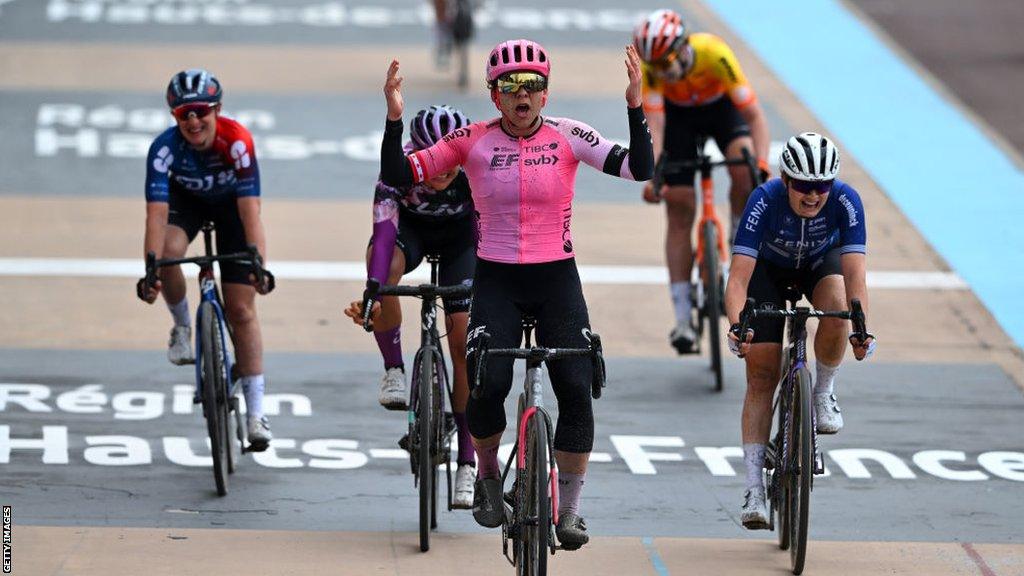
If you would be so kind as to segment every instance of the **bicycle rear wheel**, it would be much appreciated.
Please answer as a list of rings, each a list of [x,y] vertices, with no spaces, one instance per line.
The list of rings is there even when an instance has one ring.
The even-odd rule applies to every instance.
[[[521,533],[523,538],[524,564],[523,574],[529,576],[543,576],[547,574],[547,563],[552,525],[551,505],[548,492],[550,478],[547,431],[542,413],[538,411],[532,416],[527,424],[526,469],[526,507],[522,516]]]
[[[227,379],[220,320],[213,305],[209,302],[203,302],[201,306],[201,319],[202,403],[210,442],[216,488],[219,496],[226,495],[228,486],[230,439],[228,435],[228,428],[226,404],[226,383]]]
[[[433,406],[434,356],[430,350],[423,350],[420,356],[420,365],[418,371],[418,392],[416,416],[417,420],[418,448],[419,517],[420,548],[423,553],[429,550],[429,541],[436,496],[434,494],[436,468],[433,464],[431,453],[434,442],[433,428],[436,424],[433,420]]]
[[[721,268],[719,259],[717,227],[710,221],[704,224],[703,229],[704,255],[703,255],[706,277],[704,281],[705,301],[705,314],[708,324],[708,343],[710,350],[711,369],[714,375],[714,389],[720,393],[723,389],[723,378],[720,325],[722,287]]]
[[[804,567],[807,545],[807,536],[809,521],[809,502],[814,468],[813,425],[813,411],[811,395],[811,380],[809,372],[802,368],[797,374],[797,384],[794,391],[793,420],[794,437],[797,442],[793,445],[794,455],[792,510],[791,539],[792,545],[790,550],[792,571],[795,575],[801,574]]]

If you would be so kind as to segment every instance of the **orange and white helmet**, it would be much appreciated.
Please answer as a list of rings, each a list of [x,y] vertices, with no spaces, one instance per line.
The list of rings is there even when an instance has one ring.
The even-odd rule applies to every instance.
[[[638,24],[634,31],[633,43],[640,57],[646,63],[654,63],[660,61],[676,51],[688,40],[689,32],[680,14],[668,9],[661,9],[653,12]]]

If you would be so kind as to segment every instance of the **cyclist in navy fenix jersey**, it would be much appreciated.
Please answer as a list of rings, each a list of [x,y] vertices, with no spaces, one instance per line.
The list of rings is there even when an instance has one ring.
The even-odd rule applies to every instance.
[[[222,91],[219,81],[206,70],[190,69],[175,74],[165,95],[176,124],[155,138],[148,153],[145,192],[147,207],[144,253],[154,252],[158,258],[183,258],[189,245],[207,220],[215,223],[216,251],[222,254],[245,251],[248,244],[254,244],[266,262],[265,236],[260,214],[260,187],[258,167],[252,137],[244,126],[219,114]],[[246,267],[237,263],[221,262],[220,266],[226,314],[233,331],[233,341],[238,359],[236,376],[241,377],[247,407],[248,435],[253,451],[265,451],[272,437],[267,419],[262,412],[264,382],[262,362],[262,340],[255,307],[255,293],[267,293],[267,285],[255,285]],[[175,365],[194,363],[191,345],[191,328],[185,281],[179,266],[161,268],[156,286],[143,296],[151,304],[161,290],[174,320],[167,357]]]
[[[748,484],[740,520],[748,529],[765,529],[769,527],[762,474],[767,440],[770,434],[774,388],[779,379],[784,323],[781,319],[756,319],[747,334],[740,335],[739,315],[748,296],[760,307],[786,308],[786,291],[794,286],[819,310],[845,310],[852,299],[859,299],[867,314],[865,213],[859,194],[849,185],[837,179],[840,155],[831,140],[818,134],[807,131],[788,140],[779,159],[781,176],[756,188],[748,200],[735,237],[730,274],[725,294],[726,312],[733,326],[729,334],[729,349],[746,360],[747,388],[742,414],[742,437]],[[821,317],[813,344],[816,367],[813,392],[817,429],[820,434],[836,434],[844,425],[834,392],[834,379],[849,340],[858,361],[872,353],[875,342],[871,334],[850,333],[848,320]]]

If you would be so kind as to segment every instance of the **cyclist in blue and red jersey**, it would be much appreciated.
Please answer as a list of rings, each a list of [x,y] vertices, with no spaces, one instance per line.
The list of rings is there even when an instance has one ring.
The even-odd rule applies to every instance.
[[[217,252],[222,254],[245,251],[248,244],[255,244],[266,262],[266,243],[260,212],[261,207],[259,173],[252,137],[248,130],[236,121],[220,115],[222,91],[219,81],[206,70],[190,69],[175,74],[167,87],[166,100],[176,123],[154,139],[148,153],[145,195],[147,202],[144,253],[153,252],[159,258],[182,258],[205,221],[215,223]],[[220,264],[226,314],[233,331],[233,343],[237,355],[236,376],[241,378],[247,407],[247,429],[252,451],[264,451],[272,438],[269,423],[262,410],[264,383],[262,360],[262,339],[255,306],[255,293],[266,294],[267,284],[257,285],[243,264],[224,262]],[[143,298],[151,304],[162,291],[174,321],[169,343],[168,359],[177,365],[193,363],[190,318],[184,277],[179,266],[160,268],[158,282]]]
[[[467,373],[475,373],[474,350],[483,332],[490,334],[492,347],[516,347],[521,341],[523,315],[532,315],[537,321],[537,341],[543,347],[589,347],[589,317],[576,265],[571,232],[572,203],[578,166],[586,164],[609,175],[632,180],[650,179],[654,165],[651,138],[641,106],[641,61],[632,45],[626,48],[628,149],[610,141],[590,126],[570,118],[540,116],[547,99],[551,63],[546,50],[535,42],[522,39],[499,43],[488,56],[486,75],[491,98],[501,116],[458,129],[430,147],[405,156],[401,147],[403,101],[398,61],[391,62],[384,89],[387,105],[387,119],[381,153],[381,180],[390,185],[408,185],[426,180],[460,165],[467,173],[478,218],[479,237],[467,347]],[[578,508],[595,432],[590,390],[593,370],[588,358],[571,358],[547,363],[559,413],[553,444],[559,473],[559,508],[556,535],[563,549],[577,549],[588,541],[586,526]],[[468,401],[467,414],[476,452],[478,470],[473,509],[475,521],[486,527],[500,527],[504,518],[498,449],[505,424],[504,401],[512,386],[512,358],[496,358],[487,364],[483,396]]]
[[[474,210],[468,179],[460,167],[456,166],[423,182],[409,186],[393,187],[378,181],[375,190],[373,210],[373,233],[367,253],[368,280],[393,285],[419,265],[426,254],[434,253],[440,256],[438,278],[439,285],[472,284],[476,258],[476,232]],[[448,343],[451,354],[454,384],[452,398],[453,414],[458,436],[457,469],[452,507],[467,509],[472,507],[475,472],[474,450],[465,411],[469,393],[466,371],[466,339],[470,299],[446,299],[444,305]],[[406,384],[400,337],[401,309],[396,296],[384,296],[374,307],[372,318],[374,334],[384,361],[385,374],[381,382],[379,401],[388,410],[407,410]],[[449,106],[437,105],[419,111],[410,124],[411,140],[404,148],[409,153],[427,148],[439,142],[447,135],[469,125],[469,119],[460,111]],[[363,301],[353,301],[344,313],[360,325],[363,318]]]
[[[840,166],[838,150],[828,138],[809,131],[789,139],[782,152],[779,165],[782,176],[764,183],[752,192],[740,221],[734,244],[731,270],[725,294],[726,313],[733,326],[729,333],[729,350],[746,360],[747,389],[742,412],[742,438],[748,483],[740,521],[749,529],[767,529],[769,525],[762,471],[771,424],[773,395],[780,373],[784,321],[780,319],[756,319],[747,334],[739,335],[739,316],[747,298],[753,298],[759,307],[786,308],[786,290],[794,285],[819,310],[846,310],[851,299],[859,299],[867,315],[865,214],[859,194],[848,184],[836,178]],[[814,344],[816,368],[813,395],[818,434],[836,434],[844,425],[834,392],[834,380],[849,340],[858,361],[873,353],[875,341],[871,334],[849,333],[849,321],[835,318],[820,318]]]

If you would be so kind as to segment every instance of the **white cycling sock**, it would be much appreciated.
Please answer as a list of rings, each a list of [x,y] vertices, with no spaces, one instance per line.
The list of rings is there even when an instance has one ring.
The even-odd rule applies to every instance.
[[[813,392],[815,396],[823,394],[832,394],[834,391],[834,379],[839,367],[838,365],[834,366],[829,366],[820,360],[816,360],[816,378]]]
[[[262,401],[263,401],[265,383],[263,374],[256,374],[258,375],[242,376],[241,381],[246,403],[247,413],[248,417],[261,418],[263,415]]]
[[[747,485],[747,489],[752,490],[764,490],[762,469],[764,465],[765,451],[765,445],[757,443],[743,443],[744,459],[746,467]]]
[[[677,324],[688,323],[690,319],[691,304],[690,299],[691,284],[687,282],[675,282],[670,284],[670,290],[676,317]]]
[[[182,300],[175,304],[167,304],[168,309],[173,317],[175,326],[179,326],[190,327],[190,319],[188,301],[186,296]]]

